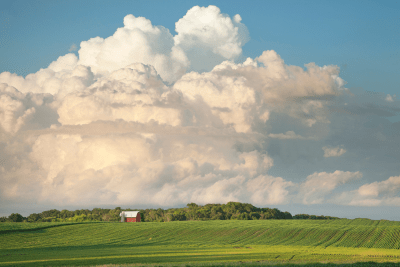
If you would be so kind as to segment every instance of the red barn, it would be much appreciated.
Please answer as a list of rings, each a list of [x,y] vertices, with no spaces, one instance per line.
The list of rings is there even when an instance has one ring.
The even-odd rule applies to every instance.
[[[121,222],[141,222],[141,217],[139,211],[122,211],[120,214],[121,218]]]

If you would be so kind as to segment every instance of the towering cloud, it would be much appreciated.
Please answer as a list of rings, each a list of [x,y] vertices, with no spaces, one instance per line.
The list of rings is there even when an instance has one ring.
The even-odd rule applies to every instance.
[[[15,203],[26,201],[64,205],[125,205],[162,206],[183,205],[189,202],[201,203],[236,201],[250,202],[261,206],[292,203],[318,204],[345,199],[355,203],[366,203],[386,192],[398,193],[396,176],[384,182],[368,183],[357,190],[329,200],[330,195],[342,185],[362,177],[362,172],[339,170],[340,166],[335,166],[334,173],[309,169],[306,175],[290,178],[269,173],[289,154],[294,162],[325,160],[331,162],[346,152],[345,148],[328,146],[324,143],[335,143],[336,133],[331,135],[330,124],[343,125],[334,110],[366,113],[355,104],[345,105],[350,96],[336,66],[318,66],[313,63],[306,64],[305,68],[287,65],[275,51],[267,50],[255,59],[249,58],[241,63],[237,61],[242,52],[242,47],[249,39],[246,27],[238,14],[231,18],[214,6],[204,7],[195,6],[175,24],[177,35],[172,36],[168,29],[154,25],[146,18],[127,15],[123,21],[125,25],[108,38],[95,37],[81,43],[78,57],[72,53],[61,56],[45,68],[24,78],[8,72],[0,73],[0,203]],[[394,196],[380,203],[391,203],[396,200]],[[390,134],[381,133],[380,137],[389,138]],[[343,140],[349,150],[352,146]]]
[[[187,53],[188,58],[191,63],[191,69],[197,71],[205,71],[209,70],[216,65],[226,59],[231,60],[237,58],[242,52],[242,46],[248,41],[249,37],[247,29],[245,25],[241,23],[242,18],[238,14],[234,16],[233,20],[228,16],[221,13],[219,8],[215,6],[203,7],[195,6],[187,12],[187,14],[176,23],[176,31],[178,34],[174,37],[175,45]]]
[[[185,54],[179,47],[175,47],[173,38],[168,29],[161,26],[153,26],[148,19],[141,17],[135,17],[132,15],[127,15],[124,19],[124,27],[120,28],[110,37],[104,39],[99,37],[91,38],[90,40],[81,42],[79,52],[79,64],[92,67],[91,68],[96,75],[104,75],[133,63],[142,63],[151,65],[155,67],[165,81],[172,81],[176,79],[178,75],[184,72],[189,63]]]
[[[146,18],[127,15],[124,19],[124,27],[120,28],[111,36],[105,39],[97,37],[81,43],[79,52],[79,64],[90,66],[95,74],[105,74],[133,63],[142,63],[154,66],[164,81],[171,82],[175,81],[187,70],[209,70],[214,66],[224,60],[237,58],[242,52],[241,48],[248,38],[247,29],[241,22],[240,15],[235,15],[233,22],[230,17],[222,14],[217,6],[201,7],[195,6],[187,12],[187,14],[176,23],[177,36],[172,36],[168,29],[161,26],[155,26]]]

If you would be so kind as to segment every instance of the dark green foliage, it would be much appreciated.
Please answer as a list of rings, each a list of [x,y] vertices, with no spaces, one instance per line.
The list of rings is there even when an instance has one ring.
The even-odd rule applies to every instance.
[[[288,212],[284,212],[285,219],[293,219],[292,215]]]
[[[37,222],[41,220],[41,215],[36,213],[32,213],[34,214],[30,214],[27,218],[28,222]]]
[[[60,215],[60,211],[59,211],[55,209],[51,209],[53,210],[44,211],[41,213],[42,217],[46,218],[49,217],[58,217]]]
[[[95,221],[119,221],[120,219],[119,215],[121,211],[121,207],[118,207],[114,209],[106,209],[96,208],[92,210],[86,209],[77,210],[73,211],[64,210],[60,211],[55,209],[50,210],[39,213],[34,213],[30,214],[27,218],[25,218],[18,214],[14,214],[14,213],[7,218],[5,217],[0,218],[0,222],[20,222],[25,221],[33,223],[38,222],[72,222]]]
[[[32,213],[26,219],[19,214],[13,214],[8,217],[1,217],[0,222],[20,222],[24,221],[31,222],[74,222],[97,221],[102,221],[115,222],[120,221],[120,214],[122,210],[140,210],[142,222],[160,222],[179,221],[202,220],[258,220],[281,219],[308,219],[317,220],[340,219],[336,217],[311,215],[305,214],[298,214],[293,216],[287,211],[283,212],[276,208],[259,208],[247,203],[233,202],[229,202],[226,204],[207,204],[203,206],[192,203],[187,204],[186,208],[156,209],[122,209],[120,206],[113,209],[94,208],[93,210],[85,209],[77,210],[73,211],[53,209],[39,213]]]
[[[8,217],[8,221],[11,222],[23,222],[24,218],[23,216],[17,213],[13,213]]]
[[[176,208],[164,210],[162,209],[152,209],[140,210],[142,216],[142,220],[148,222],[182,221],[197,220],[253,220],[276,219],[292,219],[292,215],[288,212],[282,212],[278,209],[260,208],[255,207],[251,204],[236,202],[229,202],[226,204],[209,204],[202,206],[192,203],[187,204],[187,207],[183,208]]]
[[[293,219],[305,219],[322,220],[326,220],[341,219],[337,217],[325,216],[322,215],[320,216],[305,214],[295,214],[297,215],[293,216]]]

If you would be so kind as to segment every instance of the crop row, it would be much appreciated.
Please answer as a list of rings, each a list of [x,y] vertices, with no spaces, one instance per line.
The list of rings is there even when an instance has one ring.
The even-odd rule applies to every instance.
[[[400,249],[400,227],[396,225],[390,225],[383,226],[379,223],[348,222],[349,220],[324,221],[282,220],[270,220],[268,221],[200,221],[157,223],[89,223],[61,225],[54,224],[48,225],[41,223],[36,225],[30,224],[31,228],[23,228],[17,229],[7,226],[0,229],[0,249],[11,248],[53,247],[84,246],[91,246],[116,244],[133,246],[150,245],[167,245],[198,246],[214,244],[227,245],[281,245],[335,247],[354,247]]]

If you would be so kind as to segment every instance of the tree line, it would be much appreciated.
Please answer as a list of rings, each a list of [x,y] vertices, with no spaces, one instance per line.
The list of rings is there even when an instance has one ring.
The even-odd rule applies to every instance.
[[[185,208],[157,209],[121,209],[121,207],[117,207],[113,209],[94,208],[93,210],[83,209],[74,211],[53,209],[39,213],[32,213],[27,218],[17,213],[13,213],[7,217],[0,217],[0,222],[73,222],[96,221],[102,221],[117,222],[121,219],[119,215],[123,210],[128,211],[137,210],[140,212],[142,221],[147,222],[161,222],[178,221],[201,220],[256,220],[279,219],[308,219],[315,220],[338,219],[338,217],[309,215],[307,214],[297,214],[293,216],[287,211],[283,212],[276,208],[259,208],[247,203],[233,202],[229,202],[226,204],[207,204],[203,206],[192,203],[187,204]]]

